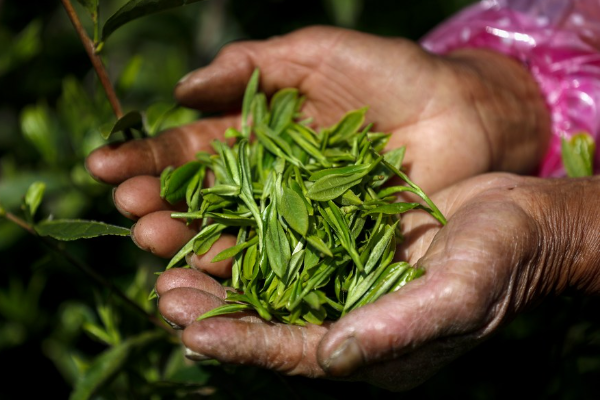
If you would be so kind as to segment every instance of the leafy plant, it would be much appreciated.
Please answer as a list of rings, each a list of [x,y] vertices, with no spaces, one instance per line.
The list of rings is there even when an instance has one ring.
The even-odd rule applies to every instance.
[[[377,300],[383,294],[396,290],[424,272],[404,262],[392,263],[398,242],[401,238],[399,214],[416,209],[426,210],[443,224],[445,218],[427,196],[400,170],[405,148],[400,148],[381,155],[391,135],[370,132],[371,125],[361,130],[367,108],[349,112],[335,125],[317,133],[301,120],[300,109],[303,102],[296,89],[283,89],[274,94],[268,108],[265,95],[257,92],[259,74],[257,69],[248,83],[242,109],[242,129],[229,128],[226,135],[237,139],[232,147],[218,141],[212,142],[216,155],[198,153],[197,159],[176,169],[168,168],[161,176],[161,196],[173,204],[186,199],[188,212],[171,214],[175,218],[184,218],[188,221],[201,220],[202,230],[176,254],[167,267],[172,267],[192,251],[199,255],[206,253],[223,232],[230,231],[237,236],[237,244],[215,256],[214,262],[234,257],[232,279],[225,283],[240,292],[227,294],[228,304],[205,313],[199,319],[251,309],[267,320],[274,318],[290,324],[321,323],[326,319],[337,319],[353,309]],[[427,206],[417,203],[395,202],[398,192],[410,192],[421,197]],[[407,186],[381,187],[392,175],[403,179]],[[215,185],[209,188],[201,188],[207,169],[215,174]],[[208,226],[209,219],[216,223]]]
[[[154,273],[164,268],[164,263],[139,250],[120,237],[103,236],[92,240],[61,242],[37,235],[32,228],[48,219],[106,221],[126,227],[128,223],[113,209],[109,187],[92,180],[82,165],[88,152],[105,143],[102,133],[110,142],[128,136],[156,135],[161,130],[195,120],[200,113],[175,106],[170,95],[174,84],[188,71],[207,62],[225,42],[242,38],[262,39],[313,24],[338,24],[381,35],[416,38],[469,2],[465,0],[409,2],[321,0],[303,3],[290,14],[289,3],[276,0],[212,0],[175,8],[118,26],[99,49],[105,22],[129,1],[122,0],[83,0],[73,4],[90,44],[91,54],[107,66],[105,83],[111,83],[124,115],[134,112],[136,123],[113,129],[119,120],[74,33],[57,2],[0,2],[0,161],[0,357],[7,366],[0,398],[52,393],[61,398],[78,395],[94,399],[168,398],[296,398],[331,399],[352,396],[382,396],[390,394],[361,383],[322,381],[282,376],[249,367],[234,368],[209,362],[187,363],[177,339],[163,330],[164,325],[156,316],[156,304],[146,299],[155,282]],[[599,365],[597,300],[562,297],[524,315],[495,338],[403,398],[438,398],[451,393],[467,398],[502,398],[518,392],[529,398],[596,398]],[[45,188],[37,207],[33,190],[25,210],[21,208],[25,194],[33,182],[44,182]],[[209,246],[218,233],[206,231],[207,239],[195,251]],[[112,367],[99,373],[97,365],[110,358]],[[506,369],[499,359],[512,359],[511,368]],[[158,337],[145,340],[153,331]]]

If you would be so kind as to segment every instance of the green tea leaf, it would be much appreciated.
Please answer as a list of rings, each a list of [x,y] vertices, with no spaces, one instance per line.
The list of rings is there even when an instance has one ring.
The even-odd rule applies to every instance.
[[[253,120],[254,125],[260,125],[265,124],[270,116],[267,105],[267,99],[265,93],[256,93],[252,102],[251,109]]]
[[[366,164],[360,165],[353,165],[345,167],[322,169],[319,171],[312,174],[308,179],[312,181],[316,181],[324,177],[329,176],[348,176],[354,174],[363,174],[369,170],[370,166]]]
[[[245,304],[227,304],[220,306],[209,311],[199,316],[195,321],[200,321],[208,318],[217,316],[230,314],[239,312],[247,310],[252,310],[252,306]]]
[[[193,252],[197,255],[202,255],[208,252],[212,246],[221,236],[221,232],[217,232],[207,237],[200,238],[195,241],[193,245]]]
[[[270,267],[280,279],[284,277],[291,257],[290,249],[290,245],[282,226],[277,219],[276,209],[275,211],[272,207],[269,214],[268,224],[265,237],[265,245]]]
[[[330,129],[329,144],[333,145],[340,142],[345,141],[352,137],[364,123],[365,119],[365,115],[368,109],[366,106],[364,108],[347,113],[340,122]]]
[[[593,138],[587,133],[580,133],[575,135],[568,141],[564,138],[561,139],[561,149],[563,164],[569,177],[576,177],[593,176],[593,163],[595,151],[595,143]]]
[[[389,292],[393,292],[398,290],[409,282],[421,276],[425,273],[425,269],[419,268],[409,267],[405,273],[401,275],[397,282],[393,286]]]
[[[161,197],[168,201],[169,203],[174,204],[184,199],[187,191],[188,185],[193,182],[197,174],[201,171],[202,165],[196,161],[192,161],[172,171],[164,180],[164,185],[161,189]]]
[[[230,212],[220,213],[210,212],[205,214],[206,217],[210,218],[216,222],[229,225],[230,226],[256,226],[256,220],[252,217],[247,217],[241,216]]]
[[[281,134],[286,127],[291,123],[296,109],[298,97],[298,93],[297,89],[287,88],[278,91],[273,97],[271,101],[271,118],[268,126],[273,130],[273,135],[277,136]]]
[[[226,225],[218,224],[213,224],[205,227],[196,235],[181,248],[170,261],[166,268],[169,269],[173,267],[180,261],[189,253],[193,251],[194,247],[194,243],[198,240],[202,240],[211,236],[221,231],[226,228]]]
[[[385,227],[385,232],[381,239],[377,243],[374,247],[370,254],[364,270],[366,274],[370,273],[377,263],[378,263],[392,238],[398,222],[397,221],[394,225]]]
[[[28,189],[25,196],[25,204],[28,208],[30,218],[33,218],[42,200],[46,187],[45,183],[37,181],[31,184]]]
[[[260,75],[259,69],[257,67],[253,73],[246,87],[242,107],[242,133],[243,137],[248,138],[250,137],[250,128],[249,117],[251,113],[251,109],[257,92]]]
[[[282,194],[278,200],[277,204],[279,212],[290,226],[294,230],[304,236],[307,234],[309,222],[308,221],[308,212],[306,208],[305,203],[300,195],[287,187],[282,188]]]
[[[310,245],[317,250],[322,253],[330,257],[333,257],[333,253],[332,253],[330,248],[324,243],[322,239],[315,235],[307,236],[307,240]]]
[[[255,275],[255,271],[258,271],[257,260],[258,246],[255,245],[248,247],[244,256],[242,267],[242,278],[248,281],[252,280]]]
[[[389,292],[391,288],[405,272],[411,269],[410,264],[403,262],[400,262],[389,265],[372,285],[362,298],[356,303],[354,305],[351,309],[357,308],[373,302],[383,295]]]
[[[214,194],[220,196],[238,196],[240,193],[241,187],[237,185],[218,184],[209,188],[202,189],[201,192],[203,195],[210,194]]]
[[[49,220],[43,221],[35,225],[35,231],[41,236],[49,236],[59,240],[66,241],[91,238],[108,235],[125,236],[130,235],[130,229],[95,221],[60,219],[58,220]]]
[[[188,206],[188,212],[194,212],[199,210],[199,204],[201,197],[201,191],[203,183],[205,176],[206,169],[203,165],[198,170],[198,171],[189,182],[186,189],[185,196],[186,203]]]
[[[395,168],[400,169],[404,158],[406,147],[402,145],[402,147],[391,150],[383,154],[384,159],[390,164],[394,166]],[[374,174],[384,178],[376,181],[371,184],[372,187],[379,187],[388,181],[393,174],[390,170],[383,165],[382,165],[374,170]]]
[[[245,242],[236,245],[224,250],[219,253],[212,259],[212,263],[218,262],[233,257],[245,249],[258,243],[258,238],[257,236]]]
[[[361,182],[364,175],[360,174],[352,174],[350,175],[328,175],[316,181],[308,190],[306,196],[312,200],[324,202],[325,201],[332,200],[344,194],[349,189],[357,185]]]
[[[401,214],[413,209],[427,209],[418,203],[410,203],[400,202],[398,203],[394,203],[376,207],[365,212],[365,215],[379,214],[379,213],[387,215],[394,215]]]

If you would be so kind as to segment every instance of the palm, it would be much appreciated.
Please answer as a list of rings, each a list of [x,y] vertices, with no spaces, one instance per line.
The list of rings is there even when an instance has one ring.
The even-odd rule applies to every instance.
[[[409,214],[403,221],[409,241],[404,250],[410,259],[424,266],[427,274],[400,291],[383,297],[376,302],[356,310],[332,325],[300,327],[263,323],[254,316],[209,319],[201,322],[193,322],[196,316],[214,306],[208,299],[215,301],[210,292],[222,298],[208,276],[189,270],[171,271],[160,278],[157,289],[161,295],[160,310],[167,319],[185,328],[183,343],[197,353],[229,363],[253,364],[287,373],[321,377],[352,374],[350,378],[363,380],[392,389],[406,389],[423,381],[445,364],[476,345],[513,314],[531,301],[532,296],[544,294],[536,291],[545,286],[543,281],[532,284],[527,294],[521,290],[528,282],[531,258],[521,250],[537,239],[530,231],[531,217],[518,205],[520,198],[505,190],[515,186],[515,180],[509,176],[484,176],[467,181],[441,193],[435,199],[440,207],[450,218],[448,225],[441,230],[426,214]],[[329,360],[332,354],[339,346],[348,348],[345,357],[335,362]],[[515,232],[519,232],[521,237],[515,238]]]

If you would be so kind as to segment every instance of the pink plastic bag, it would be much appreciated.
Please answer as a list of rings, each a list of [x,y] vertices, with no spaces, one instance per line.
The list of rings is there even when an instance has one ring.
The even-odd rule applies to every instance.
[[[539,177],[557,177],[566,175],[561,159],[561,137],[569,138],[574,134],[584,131],[590,134],[596,142],[595,173],[600,173],[600,34],[600,0],[484,0],[464,10],[439,26],[422,39],[421,44],[429,51],[441,54],[460,48],[475,47],[491,49],[518,59],[529,69],[539,85],[551,112],[553,136],[547,153],[539,169]]]

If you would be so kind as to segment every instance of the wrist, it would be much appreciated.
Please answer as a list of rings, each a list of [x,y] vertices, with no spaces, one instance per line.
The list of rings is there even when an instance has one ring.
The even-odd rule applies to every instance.
[[[555,294],[560,294],[567,290],[573,290],[589,295],[600,294],[600,223],[600,204],[594,200],[600,197],[600,176],[587,178],[547,180],[541,191],[541,195],[531,199],[530,204],[540,232],[541,232],[539,257],[542,264],[547,265],[546,272],[555,277],[551,290]]]
[[[507,56],[489,50],[464,48],[447,54],[446,59],[455,65],[455,69],[465,83],[463,95],[470,99],[473,107],[477,112],[489,146],[490,160],[490,171],[503,171],[523,174],[532,173],[539,165],[546,151],[551,134],[551,118],[544,99],[534,78],[519,62]]]

